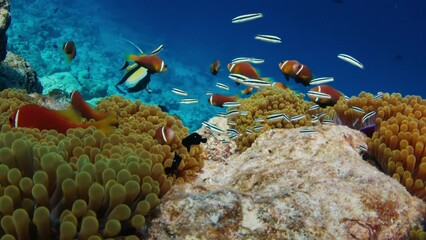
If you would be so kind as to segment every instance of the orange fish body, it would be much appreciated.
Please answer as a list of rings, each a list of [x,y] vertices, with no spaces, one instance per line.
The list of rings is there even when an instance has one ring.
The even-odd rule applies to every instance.
[[[313,91],[318,92],[330,95],[331,98],[324,98],[312,97],[310,96],[311,101],[319,105],[319,106],[324,108],[328,106],[333,106],[336,104],[340,97],[344,96],[345,95],[341,92],[330,86],[326,85],[319,85],[321,86],[316,86],[309,91]]]
[[[49,109],[39,106],[35,104],[27,104],[22,107],[15,112],[9,119],[9,123],[12,127],[16,127],[37,128],[41,130],[56,130],[57,132],[65,134],[68,129],[81,127],[84,128],[91,126],[91,124],[79,124],[74,122],[70,120],[66,117],[62,115],[57,111]]]
[[[239,98],[238,95],[234,96],[223,95],[219,94],[214,94],[210,96],[208,100],[208,103],[214,106],[223,107],[223,103],[228,102],[233,102],[237,100]]]
[[[219,73],[220,61],[218,60],[214,61],[210,66],[210,71],[212,74],[213,75],[217,75],[218,71]]]
[[[272,85],[272,87],[275,87],[280,88],[288,92],[289,92],[293,91],[284,84],[280,82],[273,82]]]
[[[260,75],[259,74],[255,68],[248,62],[242,62],[238,63],[229,63],[228,66],[227,66],[230,73],[240,74],[252,79],[261,79]]]
[[[96,111],[88,104],[86,102],[78,91],[74,91],[71,95],[71,104],[81,115],[87,119],[93,119],[97,121],[101,120],[106,118],[108,116],[104,113],[98,112]]]
[[[76,49],[75,45],[73,41],[69,41],[65,43],[64,42],[63,49],[64,52],[67,56],[67,60],[70,61],[75,58],[76,54]]]
[[[313,78],[313,74],[307,66],[302,64],[295,60],[288,60],[279,63],[279,67],[281,71],[285,76],[288,81],[290,77],[294,78],[297,83],[300,83],[305,86],[309,86],[310,82]]]
[[[139,65],[140,66],[146,68],[152,73],[164,72],[167,70],[167,66],[164,62],[159,56],[155,55],[138,55],[140,56],[133,55],[129,55],[128,60],[133,61]]]

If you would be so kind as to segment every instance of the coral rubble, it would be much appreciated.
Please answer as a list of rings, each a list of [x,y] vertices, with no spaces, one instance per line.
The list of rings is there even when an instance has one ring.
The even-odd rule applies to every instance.
[[[308,127],[315,132],[301,133],[307,127],[291,129],[274,129],[261,134],[247,150],[240,155],[229,158],[226,163],[214,161],[207,161],[203,171],[194,183],[175,186],[163,198],[152,226],[149,230],[151,239],[383,239],[400,239],[407,238],[410,230],[420,226],[426,210],[426,204],[418,198],[412,196],[397,182],[366,162],[359,156],[358,147],[366,142],[364,135],[345,126],[331,125]]]

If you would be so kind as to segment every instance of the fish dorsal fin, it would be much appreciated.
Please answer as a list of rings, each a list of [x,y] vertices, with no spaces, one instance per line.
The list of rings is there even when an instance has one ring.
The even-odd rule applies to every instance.
[[[77,124],[81,123],[82,117],[80,113],[75,109],[71,106],[70,105],[67,109],[61,110],[57,110],[57,113],[64,117],[72,122],[77,123]]]
[[[143,54],[144,53],[136,44],[131,41],[127,39],[122,37],[122,39],[128,42],[136,48],[137,48],[140,53]]]

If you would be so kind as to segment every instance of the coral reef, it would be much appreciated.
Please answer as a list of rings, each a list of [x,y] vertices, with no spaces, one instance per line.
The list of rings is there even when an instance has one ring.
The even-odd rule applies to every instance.
[[[260,134],[274,128],[292,128],[302,126],[310,126],[315,124],[311,121],[315,119],[310,115],[319,114],[324,110],[318,109],[311,112],[309,108],[315,104],[303,100],[303,95],[298,95],[293,92],[289,92],[277,87],[269,87],[257,93],[248,98],[239,100],[240,106],[238,111],[245,113],[229,118],[231,121],[236,123],[235,129],[241,134],[236,141],[238,149],[242,152],[249,147]],[[282,114],[276,119],[269,119],[267,117],[275,114]],[[257,126],[263,127],[259,130],[257,130]],[[282,116],[285,114],[286,118]]]
[[[334,107],[337,115],[337,122],[348,126],[355,129],[359,129],[371,124],[374,128],[374,132],[371,137],[367,139],[369,157],[375,158],[383,171],[394,178],[407,188],[410,193],[426,201],[426,188],[424,183],[426,180],[426,151],[424,147],[426,143],[426,101],[418,96],[407,96],[403,97],[397,93],[390,94],[386,93],[374,96],[368,93],[362,92],[359,96],[353,97],[348,100],[341,99]],[[371,112],[377,113],[367,121],[363,121],[362,118]]]
[[[426,212],[426,203],[408,193],[404,187],[363,160],[358,153],[359,146],[365,143],[365,136],[359,132],[340,125],[321,125],[321,126],[271,130],[261,134],[249,148],[239,155],[231,156],[226,162],[208,161],[196,181],[183,185],[176,185],[165,195],[156,211],[158,218],[153,220],[153,225],[149,228],[150,239],[382,239],[403,239],[408,238],[410,231],[419,228]],[[307,128],[315,132],[303,133]]]
[[[25,89],[29,93],[41,93],[43,88],[39,81],[37,77],[37,73],[33,70],[30,64],[24,59],[18,55],[11,52],[7,52],[6,58],[0,64],[0,90],[8,88],[14,88]]]
[[[0,233],[10,235],[16,238],[27,239],[29,235],[42,239],[62,237],[60,239],[87,239],[91,236],[97,239],[121,236],[131,236],[136,239],[142,235],[149,219],[149,211],[159,204],[159,200],[171,187],[173,183],[187,181],[203,167],[205,155],[201,146],[192,146],[189,152],[181,143],[181,139],[188,135],[188,131],[179,120],[162,112],[160,108],[130,101],[118,96],[112,96],[99,102],[98,110],[116,114],[119,124],[115,132],[107,137],[100,131],[92,127],[85,129],[69,129],[66,135],[52,131],[22,128],[12,128],[6,123],[8,115],[23,104],[34,101],[21,90],[8,90],[0,92],[1,101],[0,162]],[[161,126],[167,126],[173,129],[175,136],[170,144],[160,144],[155,138],[155,130]],[[183,159],[177,170],[167,176],[163,169],[172,165],[174,154],[178,154]]]
[[[11,18],[9,10],[10,10],[10,5],[9,0],[0,0],[0,62],[1,62],[5,59],[7,51],[6,49],[7,43],[7,37],[6,32],[11,22]]]

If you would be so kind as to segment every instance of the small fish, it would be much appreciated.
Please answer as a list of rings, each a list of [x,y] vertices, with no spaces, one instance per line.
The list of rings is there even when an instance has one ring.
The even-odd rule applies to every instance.
[[[212,75],[216,76],[219,71],[220,63],[220,61],[219,60],[215,60],[210,66],[210,71],[212,74]]]
[[[351,109],[359,113],[364,114],[365,114],[365,112],[362,108],[355,106],[350,107],[353,108]]]
[[[298,116],[294,116],[290,118],[290,120],[291,122],[298,121],[305,118],[307,116],[303,115],[296,115]]]
[[[229,102],[225,102],[221,105],[224,107],[239,107],[241,104],[237,102],[233,101]]]
[[[198,103],[198,99],[183,99],[179,102],[182,104],[194,104]]]
[[[208,129],[214,132],[221,133],[225,132],[224,131],[216,125],[209,122],[203,121],[202,124],[203,125]]]
[[[255,64],[260,64],[264,62],[266,60],[262,59],[249,57],[237,57],[239,58],[234,58],[231,62],[231,64],[234,64],[244,62],[249,62]]]
[[[284,118],[284,114],[282,113],[275,113],[277,114],[272,114],[267,116],[266,119],[268,122],[269,123],[276,123],[281,122]]]
[[[171,167],[168,167],[164,168],[166,174],[170,174],[178,170],[178,168],[182,160],[182,158],[179,154],[178,156],[178,152],[175,152],[174,158],[172,163]]]
[[[235,129],[233,128],[229,128],[228,130],[227,128],[227,134],[228,136],[232,136],[240,133]]]
[[[150,55],[154,55],[157,54],[162,51],[164,46],[162,45],[160,45],[160,46],[153,50],[150,54]]]
[[[329,119],[324,119],[323,121],[322,119],[322,124],[335,124],[335,122],[333,120]]]
[[[369,112],[363,116],[361,122],[364,123],[372,117],[376,115],[376,112],[374,111],[370,111],[372,112]]]
[[[227,112],[222,115],[222,117],[226,117],[227,118],[233,117],[241,115],[239,111],[234,109],[234,110],[227,111]]]
[[[68,42],[64,43],[62,48],[64,52],[67,56],[67,57],[68,63],[76,57],[76,49],[75,45],[73,41],[66,41]]]
[[[231,120],[227,120],[227,125],[234,126],[238,125],[237,124],[236,122]]]
[[[246,134],[249,135],[253,134],[252,133],[252,131],[251,130],[247,128],[246,130]]]
[[[344,94],[330,86],[326,85],[322,85],[314,87],[310,90],[307,94],[311,100],[313,102],[317,104],[321,107],[324,108],[328,106],[333,106],[338,102],[339,98],[344,96]]]
[[[313,111],[318,110],[320,106],[316,104],[312,105],[309,109],[309,111]]]
[[[216,83],[216,87],[229,91],[230,88],[228,88],[230,87],[222,83]]]
[[[278,65],[281,71],[285,76],[285,77],[287,81],[291,77],[297,82],[295,83],[300,83],[305,86],[309,86],[312,79],[313,79],[313,75],[309,68],[305,65],[302,64],[295,60],[287,60],[279,63]]]
[[[166,106],[160,105],[156,105],[162,110],[160,111],[167,112],[168,114],[169,110]]]
[[[338,58],[351,64],[361,69],[364,69],[364,65],[359,61],[353,57],[349,55],[345,54],[338,54]]]
[[[175,134],[172,128],[164,126],[160,126],[155,132],[155,137],[160,144],[168,144],[172,143],[175,137]]]
[[[281,43],[281,38],[277,36],[272,35],[258,34],[255,36],[256,41],[257,40],[258,40],[271,43]]]
[[[231,80],[235,81],[238,86],[240,84],[243,83],[244,80],[249,79],[249,78],[241,74],[230,74],[229,77]]]
[[[208,99],[208,103],[213,106],[222,107],[225,102],[234,102],[239,98],[238,95],[232,96],[217,94],[212,94]]]
[[[373,100],[377,100],[383,97],[384,93],[382,92],[378,92],[373,98]]]
[[[123,65],[122,66],[119,70],[120,71],[125,69],[129,66],[129,62],[128,61],[124,61]]]
[[[125,74],[122,78],[115,86],[116,88],[121,94],[126,95],[126,92],[122,90],[119,86],[122,85],[124,86],[126,91],[130,93],[138,92],[143,90],[147,90],[149,94],[149,90],[148,85],[150,83],[151,77],[151,73],[149,73],[147,69],[136,64],[134,64],[126,68],[127,69]]]
[[[232,23],[240,23],[254,20],[263,17],[263,14],[261,13],[254,13],[250,14],[246,14],[235,17],[232,19]]]
[[[185,96],[186,96],[189,94],[185,91],[181,90],[177,88],[172,88],[172,92],[178,95]]]
[[[310,85],[318,85],[330,82],[333,82],[334,80],[334,78],[332,77],[320,77],[322,78],[317,78],[313,79],[310,81]]]
[[[199,145],[202,141],[202,143],[206,143],[207,142],[207,138],[202,137],[201,135],[195,132],[182,139],[182,145],[184,145],[187,149],[188,153],[190,150],[190,146],[193,145]]]
[[[316,133],[317,131],[313,129],[302,129],[298,132],[303,133]]]
[[[263,126],[261,125],[257,125],[259,126],[256,126],[252,129],[257,132],[257,131],[261,131],[263,128]]]
[[[263,88],[272,86],[272,83],[270,82],[258,79],[248,79],[244,81],[243,80],[243,84],[251,87],[258,88]]]

